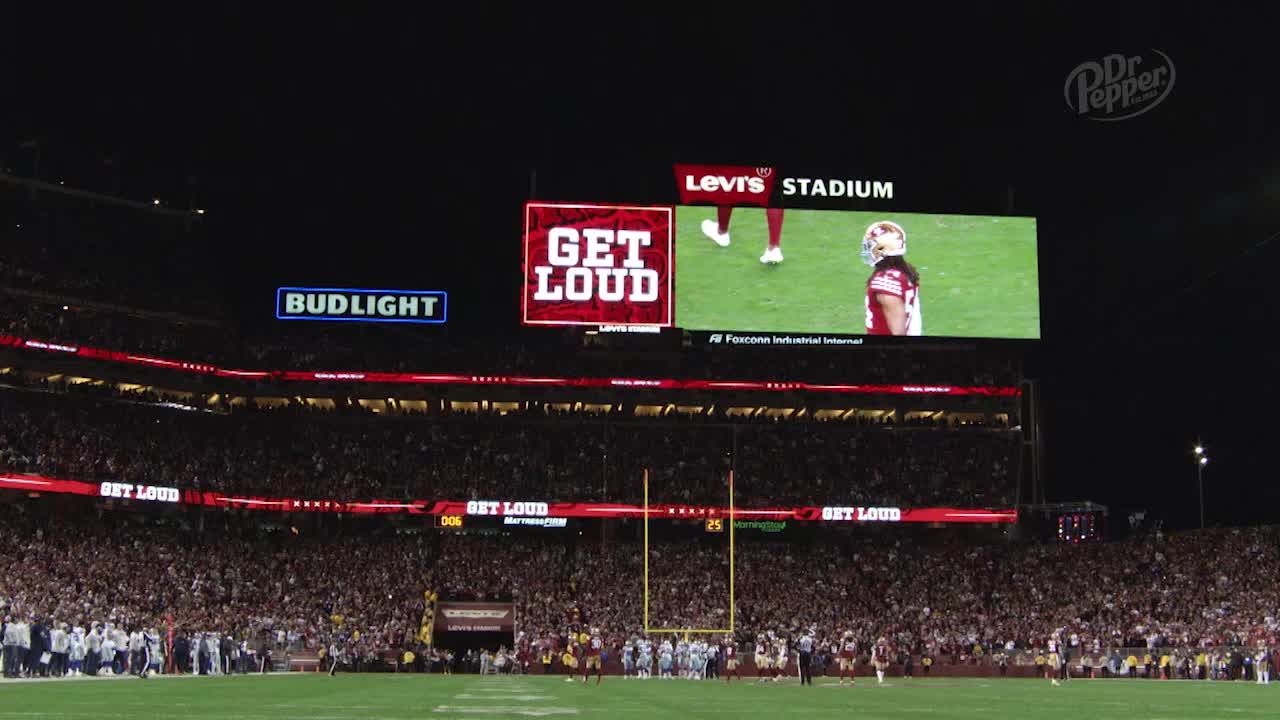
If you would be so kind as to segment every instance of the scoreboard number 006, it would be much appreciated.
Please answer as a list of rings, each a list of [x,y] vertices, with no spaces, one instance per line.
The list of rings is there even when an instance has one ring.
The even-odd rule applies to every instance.
[[[459,529],[463,527],[463,516],[459,515],[438,515],[436,518],[436,528]]]

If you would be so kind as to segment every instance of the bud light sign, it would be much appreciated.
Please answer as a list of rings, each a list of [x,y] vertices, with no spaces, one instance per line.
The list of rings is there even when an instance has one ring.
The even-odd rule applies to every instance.
[[[276,318],[283,320],[316,320],[440,324],[447,320],[447,293],[439,291],[380,290],[337,288],[280,287],[277,291]]]

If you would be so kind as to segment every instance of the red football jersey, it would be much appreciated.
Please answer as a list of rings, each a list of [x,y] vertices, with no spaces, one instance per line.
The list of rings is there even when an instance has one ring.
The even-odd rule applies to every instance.
[[[876,270],[867,286],[865,301],[865,319],[866,333],[870,335],[892,335],[883,310],[876,295],[881,294],[891,295],[902,299],[906,310],[905,334],[919,336],[922,330],[922,320],[920,312],[919,286],[912,283],[908,275],[897,269]]]
[[[726,644],[725,647],[725,655],[727,659],[731,659],[735,657],[736,653],[736,647],[732,644]]]
[[[855,657],[857,647],[855,642],[848,642],[843,645],[840,656],[846,659],[851,659]]]
[[[586,647],[587,647],[586,654],[589,656],[598,656],[601,654],[602,644],[602,640],[598,637],[591,637]]]
[[[878,645],[873,650],[873,659],[882,662],[887,662],[889,658],[889,650],[888,646]]]

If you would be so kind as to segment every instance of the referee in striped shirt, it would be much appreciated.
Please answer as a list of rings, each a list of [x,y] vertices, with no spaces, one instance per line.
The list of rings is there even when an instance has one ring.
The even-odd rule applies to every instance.
[[[796,644],[799,651],[799,667],[802,685],[812,685],[812,655],[814,644],[813,629],[804,632]]]

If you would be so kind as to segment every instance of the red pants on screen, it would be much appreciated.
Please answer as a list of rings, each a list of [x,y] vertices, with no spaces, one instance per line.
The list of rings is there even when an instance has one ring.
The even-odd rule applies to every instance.
[[[783,217],[783,208],[767,208],[766,212],[769,240],[769,247],[776,247],[780,245]],[[727,206],[719,206],[717,210],[718,229],[721,234],[728,234],[731,216],[734,208]]]

